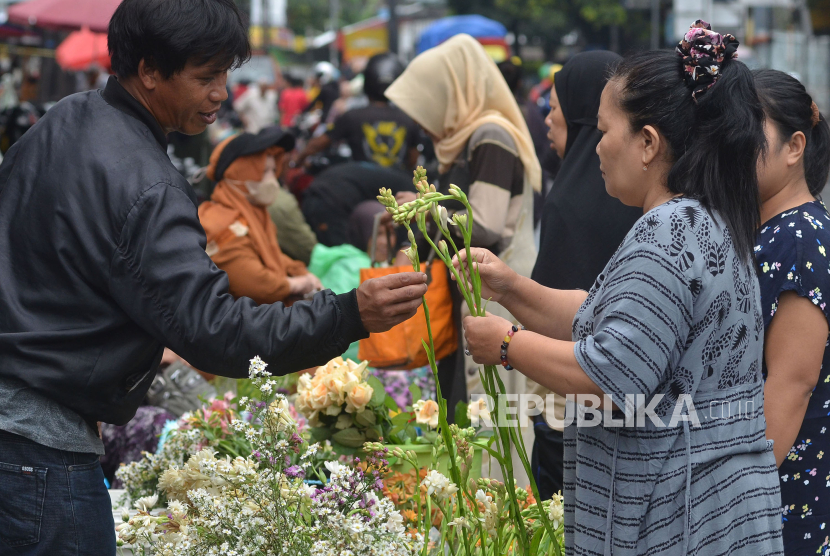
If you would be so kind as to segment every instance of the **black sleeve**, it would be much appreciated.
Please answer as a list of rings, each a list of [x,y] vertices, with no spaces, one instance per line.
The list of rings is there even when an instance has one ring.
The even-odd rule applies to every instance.
[[[351,112],[346,112],[338,117],[329,128],[326,133],[333,142],[339,141],[345,139],[347,134],[352,125],[352,121]]]
[[[186,193],[177,186],[164,183],[149,187],[128,213],[111,264],[109,292],[128,315],[151,336],[205,372],[232,377],[246,377],[250,359],[258,355],[270,365],[269,370],[277,376],[319,365],[343,353],[351,342],[368,336],[360,320],[355,291],[337,296],[328,290],[317,294],[312,300],[295,303],[290,309],[281,303],[258,305],[249,298],[234,299],[228,292],[229,284],[227,275],[216,267],[205,252],[206,240],[194,205]]]

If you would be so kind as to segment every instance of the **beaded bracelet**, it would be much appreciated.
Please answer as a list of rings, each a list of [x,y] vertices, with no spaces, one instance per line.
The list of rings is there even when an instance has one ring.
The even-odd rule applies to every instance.
[[[513,325],[505,337],[501,346],[501,363],[504,368],[509,371],[514,369],[509,363],[508,359],[507,354],[508,347],[511,340],[515,333],[519,331],[519,329],[517,326]],[[527,330],[523,325],[520,329]]]

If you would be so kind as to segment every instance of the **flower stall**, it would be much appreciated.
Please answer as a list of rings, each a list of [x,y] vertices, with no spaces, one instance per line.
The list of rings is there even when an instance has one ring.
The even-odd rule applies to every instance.
[[[514,483],[510,450],[515,447],[530,477],[528,456],[516,426],[501,426],[497,409],[479,400],[467,407],[456,424],[447,423],[447,406],[436,379],[437,399],[423,399],[419,388],[411,387],[412,404],[400,405],[368,371],[367,364],[339,358],[297,379],[295,396],[278,392],[281,382],[267,371],[267,365],[255,356],[248,371],[252,386],[247,396],[214,401],[201,410],[183,416],[165,436],[158,451],[121,468],[117,474],[126,487],[123,513],[116,528],[119,546],[136,554],[172,556],[233,555],[390,555],[561,555],[563,543],[563,502],[561,496],[542,502],[534,483],[524,488]],[[467,250],[474,217],[463,193],[453,186],[450,196],[437,193],[419,167],[414,180],[419,193],[416,201],[399,206],[391,194],[383,189],[379,198],[398,223],[409,229],[412,219],[423,232],[429,212],[446,239],[433,247],[455,276],[472,315],[485,314],[476,266],[453,267],[450,252],[459,253],[446,226],[459,225]],[[481,373],[490,400],[505,392],[494,367],[485,367]],[[484,451],[500,466],[505,483],[482,476],[481,456]],[[469,215],[449,218],[438,202],[453,197],[467,206]],[[438,376],[431,335],[424,345],[433,375]],[[416,249],[406,252],[415,268],[420,267]],[[493,421],[492,431],[480,425]],[[430,309],[424,305],[428,326]]]

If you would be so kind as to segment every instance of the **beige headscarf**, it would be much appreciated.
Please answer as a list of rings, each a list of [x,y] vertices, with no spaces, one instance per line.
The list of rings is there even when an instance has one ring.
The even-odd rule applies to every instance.
[[[541,190],[541,170],[528,129],[520,109],[496,65],[478,42],[469,35],[460,34],[414,58],[403,74],[388,87],[384,95],[440,141],[434,147],[442,172],[448,170],[464,148],[473,132],[485,123],[496,123],[509,132],[517,146],[519,155],[524,167],[525,177],[536,192]]]

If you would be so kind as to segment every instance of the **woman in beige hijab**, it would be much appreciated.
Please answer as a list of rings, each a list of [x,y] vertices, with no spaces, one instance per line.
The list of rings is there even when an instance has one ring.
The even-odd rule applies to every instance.
[[[529,277],[536,258],[533,234],[533,190],[541,189],[541,171],[525,121],[515,99],[498,68],[478,42],[467,34],[460,34],[416,57],[402,74],[385,92],[385,96],[422,127],[433,138],[441,176],[435,186],[446,192],[451,182],[458,185],[467,195],[474,212],[473,245],[492,249],[518,273]],[[439,378],[452,415],[456,402],[467,398],[467,384],[471,393],[482,393],[473,361],[464,361],[463,350],[459,349],[456,355],[442,361],[439,367]],[[524,391],[524,383],[519,372],[503,376],[510,391],[519,393]],[[487,310],[509,318],[508,314],[491,302]],[[463,210],[461,205],[448,202],[447,210]],[[460,298],[455,304],[460,320]],[[403,202],[414,199],[414,193],[408,198],[401,198]],[[464,375],[465,365],[468,369],[466,381]],[[514,383],[517,376],[523,383]]]
[[[501,258],[511,258],[511,267],[521,274],[529,275],[535,259],[532,236],[532,191],[541,189],[541,172],[530,135],[520,109],[496,65],[477,41],[468,35],[460,34],[416,57],[402,74],[386,91],[386,96],[425,130],[433,139],[441,175],[437,186],[444,190],[453,182],[466,192],[475,213],[474,246],[493,247]]]

